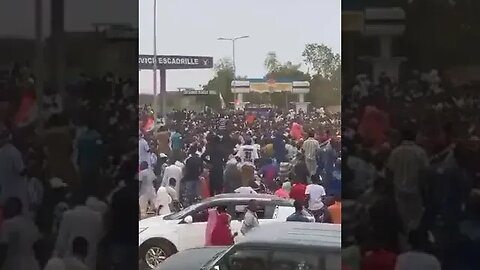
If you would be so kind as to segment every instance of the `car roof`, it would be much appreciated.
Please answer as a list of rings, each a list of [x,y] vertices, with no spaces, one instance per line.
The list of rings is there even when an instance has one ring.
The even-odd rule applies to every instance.
[[[193,269],[198,269],[209,261],[215,256],[220,253],[230,248],[229,246],[215,246],[213,247],[206,247],[187,249],[177,253],[169,257],[159,266],[155,270],[169,270],[186,269],[184,270]]]
[[[219,194],[209,198],[209,199],[213,200],[218,199],[240,198],[245,199],[283,199],[279,197],[274,195],[267,194],[263,194],[241,193],[222,193],[224,194]]]
[[[244,238],[240,239],[237,245],[240,246],[257,246],[306,247],[315,249],[320,248],[339,250],[341,249],[341,224],[298,222],[282,222],[280,223],[275,223],[263,224],[249,232]]]
[[[287,204],[291,204],[291,201],[274,195],[266,194],[258,194],[238,193],[226,193],[217,195],[214,196],[206,199],[201,202],[203,203],[207,203],[217,201],[235,201],[239,200],[246,201],[250,200],[269,201],[273,201],[284,202]]]

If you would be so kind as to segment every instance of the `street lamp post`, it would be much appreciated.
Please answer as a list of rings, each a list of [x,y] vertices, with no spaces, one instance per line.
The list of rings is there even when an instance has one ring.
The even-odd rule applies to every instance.
[[[229,41],[233,42],[232,43],[232,55],[234,79],[235,79],[236,71],[235,53],[235,42],[236,40],[249,38],[249,36],[247,35],[243,36],[242,36],[231,38],[226,38],[222,37],[218,38],[218,40]]]
[[[218,40],[227,41],[231,41],[232,43],[232,55],[233,73],[233,80],[237,79],[236,78],[236,70],[235,53],[235,41],[239,40],[240,39],[245,39],[250,37],[247,35],[243,36],[240,36],[232,38],[226,38],[222,37],[218,38]]]
[[[157,87],[157,53],[156,49],[157,33],[156,29],[157,23],[157,0],[152,0],[154,1],[154,5],[153,32],[154,30],[153,37],[153,55],[154,59],[153,64],[153,89],[154,95],[153,101],[154,123],[154,127],[158,126],[157,125],[158,106]]]
[[[35,88],[37,97],[38,107],[42,105],[43,100],[44,74],[44,64],[43,66],[44,58],[43,31],[43,5],[42,0],[35,0],[35,14],[34,12],[35,19],[35,33],[36,43],[35,72]]]

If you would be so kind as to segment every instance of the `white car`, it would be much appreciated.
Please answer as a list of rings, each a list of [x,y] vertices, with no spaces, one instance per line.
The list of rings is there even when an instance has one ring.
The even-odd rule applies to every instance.
[[[231,226],[232,232],[240,232],[245,208],[250,200],[255,199],[259,208],[258,216],[260,224],[272,222],[285,222],[287,217],[295,212],[292,201],[280,198],[275,196],[263,194],[221,194],[205,200],[184,209],[180,212],[163,216],[157,216],[144,219],[139,221],[139,256],[141,260],[141,264],[148,269],[153,269],[168,257],[180,251],[193,248],[203,247],[205,244],[205,238],[208,215],[208,209],[215,208],[218,206],[227,206],[227,211],[232,217]]]

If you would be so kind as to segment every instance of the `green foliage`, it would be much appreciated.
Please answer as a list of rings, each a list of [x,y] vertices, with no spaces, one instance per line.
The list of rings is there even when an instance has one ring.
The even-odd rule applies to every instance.
[[[304,61],[310,69],[314,71],[316,75],[320,75],[325,78],[330,79],[334,76],[335,71],[340,67],[341,63],[341,59],[339,54],[333,52],[331,48],[323,44],[312,43],[310,44],[306,44],[305,48],[302,54]]]
[[[277,70],[281,65],[281,64],[277,58],[277,56],[275,52],[269,52],[266,57],[264,61],[264,65],[268,73],[269,72],[273,72]]]
[[[214,66],[215,75],[204,87],[205,90],[213,90],[222,95],[226,103],[233,101],[234,97],[231,91],[231,83],[233,79],[234,73],[233,63],[231,59],[227,58],[220,59]],[[211,95],[207,97],[203,97],[206,99],[206,104],[211,107],[216,109],[220,108],[221,103],[220,100],[219,95]]]
[[[331,48],[323,44],[312,43],[310,44],[306,44],[305,49],[302,54],[305,64],[315,73],[310,81],[310,92],[307,97],[315,107],[324,106],[341,105],[341,58],[339,54],[333,52]]]
[[[294,64],[290,61],[282,63],[278,60],[275,52],[269,52],[266,57],[264,61],[265,68],[267,69],[267,73],[264,78],[286,79],[291,80],[310,80],[310,76],[306,73],[305,73],[300,70],[301,64]]]
[[[341,71],[341,65],[339,65],[334,72],[331,77],[330,80],[332,84],[333,90],[341,92],[341,84],[342,80]]]
[[[313,77],[313,78],[310,82],[310,92],[306,97],[312,102],[311,104],[316,107],[325,106],[332,106],[341,104],[341,92],[340,88],[336,89],[335,84],[336,82],[326,79],[319,75]]]
[[[310,93],[306,98],[311,101],[313,106],[324,106],[339,105],[341,101],[341,70],[340,55],[332,52],[332,49],[322,44],[307,44],[303,53],[305,59],[305,63],[316,73],[312,76],[307,72],[301,71],[302,63],[295,64],[289,61],[283,63],[279,61],[275,52],[269,52],[266,56],[264,63],[267,72],[264,78],[267,79],[272,78],[276,80],[309,81],[311,85]],[[232,60],[228,58],[222,58],[214,65],[215,75],[203,88],[207,90],[213,90],[221,93],[226,103],[234,101],[234,96],[231,92],[231,84],[234,74],[234,70]],[[289,93],[250,93],[244,96],[244,101],[255,103],[270,103],[281,108],[286,108],[289,102],[298,101],[296,95]],[[207,105],[216,108],[220,108],[220,101],[218,96],[201,97],[207,99]],[[238,77],[235,79],[246,79],[246,77]]]
[[[214,68],[215,71],[217,76],[220,74],[223,75],[229,75],[232,77],[233,77],[234,71],[233,61],[229,58],[222,58],[217,62],[215,63]]]
[[[282,63],[278,60],[275,52],[269,52],[266,57],[264,63],[267,73],[264,77],[266,79],[272,78],[276,80],[282,79],[300,81],[310,81],[310,75],[300,70],[302,64],[294,64],[290,61]],[[268,93],[264,94],[249,94],[249,99],[253,99],[249,102],[262,103],[270,103],[281,108],[287,108],[289,103],[289,102],[296,101],[296,96],[289,93]]]

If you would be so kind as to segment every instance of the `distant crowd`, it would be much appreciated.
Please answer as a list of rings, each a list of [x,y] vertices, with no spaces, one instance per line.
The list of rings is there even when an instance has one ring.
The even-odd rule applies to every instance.
[[[266,112],[228,110],[220,112],[209,110],[194,112],[185,110],[168,113],[165,123],[157,123],[156,128],[152,128],[155,119],[150,108],[142,107],[140,117],[142,130],[139,143],[140,189],[140,212],[144,218],[151,209],[163,214],[177,210],[179,205],[185,207],[207,197],[222,193],[268,193],[296,200],[316,217],[319,222],[328,216],[327,207],[335,204],[335,196],[339,204],[341,191],[340,186],[340,114],[327,112],[323,109],[315,109],[307,113],[290,111],[283,112],[272,109]]]
[[[480,211],[480,139],[480,124],[478,112],[480,108],[479,85],[472,84],[454,88],[437,70],[424,73],[414,71],[408,79],[396,83],[383,73],[374,84],[367,75],[359,75],[353,87],[344,90],[343,97],[342,155],[344,160],[343,191],[343,220],[344,262],[345,268],[366,270],[375,269],[479,269],[478,253],[480,245],[479,231]]]
[[[34,87],[35,78],[27,65],[15,65],[9,74],[3,77],[0,92],[0,206],[1,214],[0,269],[133,269],[138,266],[135,245],[129,250],[138,239],[131,233],[137,226],[136,218],[131,216],[138,210],[131,202],[136,200],[137,146],[136,119],[138,115],[138,107],[130,104],[137,104],[135,82],[118,78],[108,73],[102,78],[91,78],[81,74],[77,80],[68,82],[65,91],[60,92],[47,84],[40,98]],[[128,126],[133,122],[136,126]]]

